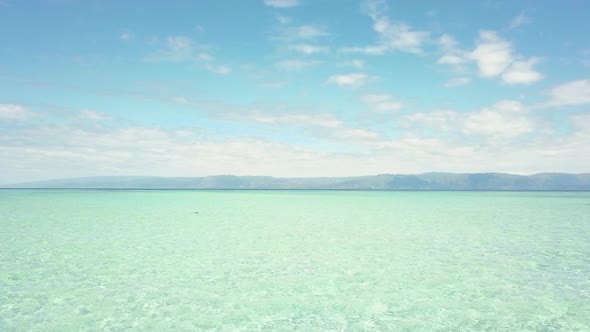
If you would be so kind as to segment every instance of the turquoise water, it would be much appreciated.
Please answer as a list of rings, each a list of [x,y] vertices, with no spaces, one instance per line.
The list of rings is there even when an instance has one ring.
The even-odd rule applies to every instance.
[[[288,331],[590,331],[590,193],[465,192],[199,191],[0,190],[0,331],[167,331]]]

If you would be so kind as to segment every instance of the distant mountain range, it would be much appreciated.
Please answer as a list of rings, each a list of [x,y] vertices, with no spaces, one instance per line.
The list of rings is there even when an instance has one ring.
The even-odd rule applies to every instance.
[[[451,173],[433,172],[413,175],[391,174],[351,177],[284,178],[261,176],[242,176],[224,175],[200,177],[129,177],[117,176],[59,179],[0,186],[4,188],[65,188],[110,189],[318,189],[341,190],[590,190],[590,174],[543,173],[525,176],[501,173]]]

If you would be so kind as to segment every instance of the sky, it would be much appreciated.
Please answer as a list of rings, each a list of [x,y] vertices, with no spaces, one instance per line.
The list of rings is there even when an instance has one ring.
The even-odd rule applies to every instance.
[[[124,1],[90,0],[0,0],[0,184],[56,178],[111,175],[193,176],[224,174],[298,177],[367,175],[388,173],[455,172],[502,172],[525,174],[544,172],[590,173],[590,11],[590,0],[497,1],[277,0]]]

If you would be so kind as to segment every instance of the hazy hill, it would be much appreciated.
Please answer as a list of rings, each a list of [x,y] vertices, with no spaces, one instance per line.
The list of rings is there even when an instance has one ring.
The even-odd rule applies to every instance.
[[[426,173],[413,175],[385,174],[370,176],[348,177],[288,178],[281,178],[261,176],[241,176],[225,175],[198,177],[98,177],[60,179],[16,184],[2,186],[6,188],[58,188],[125,189],[343,189],[414,190],[590,190],[590,173],[580,174],[550,173],[543,173],[526,176],[501,173]]]

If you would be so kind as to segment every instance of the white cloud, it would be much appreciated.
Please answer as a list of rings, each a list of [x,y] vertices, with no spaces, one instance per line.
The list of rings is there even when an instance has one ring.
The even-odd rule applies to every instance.
[[[216,138],[205,136],[198,130],[191,129],[175,130],[136,127],[116,128],[111,127],[86,129],[63,125],[24,128],[20,126],[0,133],[0,183],[12,183],[36,179],[102,175],[196,176],[221,174],[288,176],[304,177],[313,176],[337,176],[390,173],[416,173],[439,170],[459,172],[480,172],[485,171],[527,173],[551,171],[574,172],[586,172],[590,161],[590,118],[585,114],[572,115],[574,133],[563,136],[550,136],[519,140],[517,144],[494,144],[487,141],[478,141],[450,136],[438,137],[426,137],[410,132],[390,140],[365,128],[329,128],[329,117],[325,127],[317,126],[325,134],[322,143],[340,142],[342,147],[358,146],[359,150],[344,153],[336,149],[300,144],[285,144],[261,137],[233,137]],[[439,114],[425,113],[422,119],[414,115],[418,122],[430,121],[440,128],[448,126],[454,131],[461,113],[442,110]],[[518,115],[522,113],[518,104],[507,102],[486,109]],[[523,133],[530,133],[526,124],[521,124],[511,129]],[[487,135],[503,137],[496,131],[488,131]],[[301,124],[310,119],[296,119]]]
[[[286,60],[282,60],[275,63],[275,66],[280,69],[285,70],[301,70],[318,64],[321,62],[314,60],[306,60],[292,59],[288,59]]]
[[[549,91],[550,100],[542,105],[545,107],[554,107],[574,105],[590,104],[590,79],[584,79],[572,81],[556,86]]]
[[[27,120],[33,117],[35,114],[27,108],[21,105],[15,104],[0,104],[0,121],[20,121]]]
[[[415,30],[406,23],[392,21],[386,14],[388,8],[384,0],[370,0],[365,3],[367,12],[373,23],[372,29],[378,34],[378,44],[359,47],[346,47],[341,49],[341,52],[348,53],[362,53],[372,55],[379,55],[393,51],[399,51],[419,54],[423,52],[422,47],[425,42],[429,39],[430,31],[421,31]]]
[[[389,49],[383,45],[369,45],[371,46],[357,47],[345,47],[340,49],[340,52],[345,53],[360,53],[368,55],[382,55],[388,51]]]
[[[324,29],[318,26],[310,25],[302,25],[297,27],[293,27],[288,30],[288,36],[294,39],[310,40],[315,39],[319,37],[324,37],[330,34]]]
[[[288,83],[284,81],[266,81],[268,82],[263,82],[259,84],[260,87],[272,89],[277,89],[282,87],[286,85]]]
[[[333,75],[328,78],[328,83],[335,84],[341,86],[357,86],[365,84],[369,80],[369,76],[363,73],[352,73],[348,74],[338,75]]]
[[[467,77],[456,77],[447,81],[444,85],[444,87],[455,87],[465,85],[471,82],[471,78]]]
[[[466,52],[458,48],[456,40],[452,36],[447,34],[443,34],[437,41],[437,45],[438,44],[443,54],[437,61],[438,64],[455,65],[455,66],[463,64],[469,61],[467,58]]]
[[[391,112],[399,110],[402,106],[400,102],[396,101],[393,96],[386,94],[371,94],[362,96],[362,100],[371,110],[382,113],[387,112]]]
[[[514,138],[523,134],[532,132],[535,127],[533,121],[529,118],[523,105],[517,101],[500,101],[489,108],[485,108],[478,112],[467,114],[462,125],[462,131],[467,134],[486,136],[492,139],[499,139],[506,140]]]
[[[306,55],[310,55],[318,53],[324,53],[328,52],[328,47],[324,46],[315,45],[309,44],[295,44],[297,45],[292,45],[288,48],[294,51],[302,53]]]
[[[354,59],[349,62],[350,66],[354,67],[358,69],[362,69],[364,66],[364,61],[358,59]]]
[[[119,37],[120,40],[126,41],[130,40],[134,38],[134,35],[128,32],[124,32],[120,34]]]
[[[540,58],[536,57],[525,58],[515,53],[512,44],[498,35],[495,31],[484,30],[480,31],[476,46],[472,51],[468,52],[459,48],[455,39],[451,35],[444,34],[439,38],[437,42],[441,50],[442,55],[437,61],[438,64],[449,65],[456,69],[456,75],[462,75],[462,78],[451,79],[445,86],[455,86],[468,83],[470,78],[465,77],[465,65],[471,63],[475,63],[478,68],[480,76],[487,78],[499,77],[506,83],[511,85],[518,84],[531,84],[540,81],[544,76],[533,68],[540,62]]]
[[[533,69],[533,66],[537,64],[541,59],[534,57],[527,60],[513,62],[510,66],[502,75],[502,80],[509,84],[529,84],[534,83],[542,79],[543,75]]]
[[[422,112],[418,112],[408,115],[402,120],[402,124],[406,126],[412,126],[416,124],[429,128],[444,132],[452,130],[456,128],[457,122],[459,115],[457,112],[450,110],[437,110],[430,112],[426,113]]]
[[[334,138],[338,140],[357,141],[356,143],[361,143],[366,140],[376,139],[380,135],[376,132],[368,129],[350,127],[331,113],[307,114],[303,113],[299,114],[297,113],[275,114],[267,112],[258,111],[254,111],[246,114],[245,116],[236,114],[236,118],[245,120],[254,121],[260,123],[276,125],[306,127],[312,126],[325,130],[316,134],[322,137],[327,137]]]
[[[371,130],[356,128],[341,128],[340,130],[336,130],[332,132],[332,136],[335,138],[354,141],[355,140],[371,140],[375,139],[379,137],[379,133]]]
[[[290,24],[292,21],[293,20],[289,17],[280,15],[276,17],[277,21],[281,24]]]
[[[146,61],[155,62],[190,62],[195,63],[197,67],[222,75],[225,75],[231,72],[231,68],[226,65],[222,65],[214,63],[216,61],[215,57],[206,51],[207,47],[200,45],[195,45],[191,38],[184,36],[173,36],[166,39],[165,47],[149,55],[145,59]]]
[[[510,24],[510,28],[513,29],[517,28],[525,24],[527,24],[531,22],[531,19],[523,13],[520,13],[518,16],[514,17]]]
[[[446,52],[453,51],[457,49],[457,44],[458,44],[454,37],[448,34],[442,34],[437,41],[438,45]]]
[[[261,123],[270,124],[304,125],[310,125],[328,128],[338,128],[342,126],[342,122],[331,114],[326,113],[322,114],[267,114],[263,112],[258,112],[251,112],[246,116],[241,118]]]
[[[299,0],[264,0],[264,4],[265,4],[272,7],[280,8],[284,8],[295,7],[301,4]]]
[[[468,56],[477,63],[480,73],[484,77],[493,77],[499,75],[508,68],[508,67],[513,61],[513,52],[511,44],[498,36],[496,32],[486,30],[480,32],[476,48]]]
[[[181,62],[195,59],[195,46],[190,38],[183,36],[174,36],[172,37],[168,37],[166,40],[165,48],[154,53],[148,56],[146,60],[150,61],[175,62]]]
[[[87,119],[93,121],[102,121],[108,119],[110,117],[103,113],[90,110],[86,109],[84,109],[80,111],[80,116],[85,119]]]
[[[445,55],[440,58],[437,61],[438,64],[446,64],[455,65],[464,63],[467,61],[464,57],[453,55]]]
[[[430,112],[420,112],[409,115],[404,118],[402,122],[405,126],[411,128],[415,126],[428,128],[456,135],[464,135],[468,137],[480,137],[486,145],[503,144],[509,142],[513,139],[525,134],[534,132],[536,126],[535,121],[533,121],[527,108],[519,102],[510,100],[505,100],[496,103],[490,107],[483,108],[474,112],[458,112],[450,110],[437,110]]]
[[[205,67],[208,70],[214,73],[222,75],[226,75],[230,73],[231,72],[231,68],[225,65],[218,65],[206,64]]]

